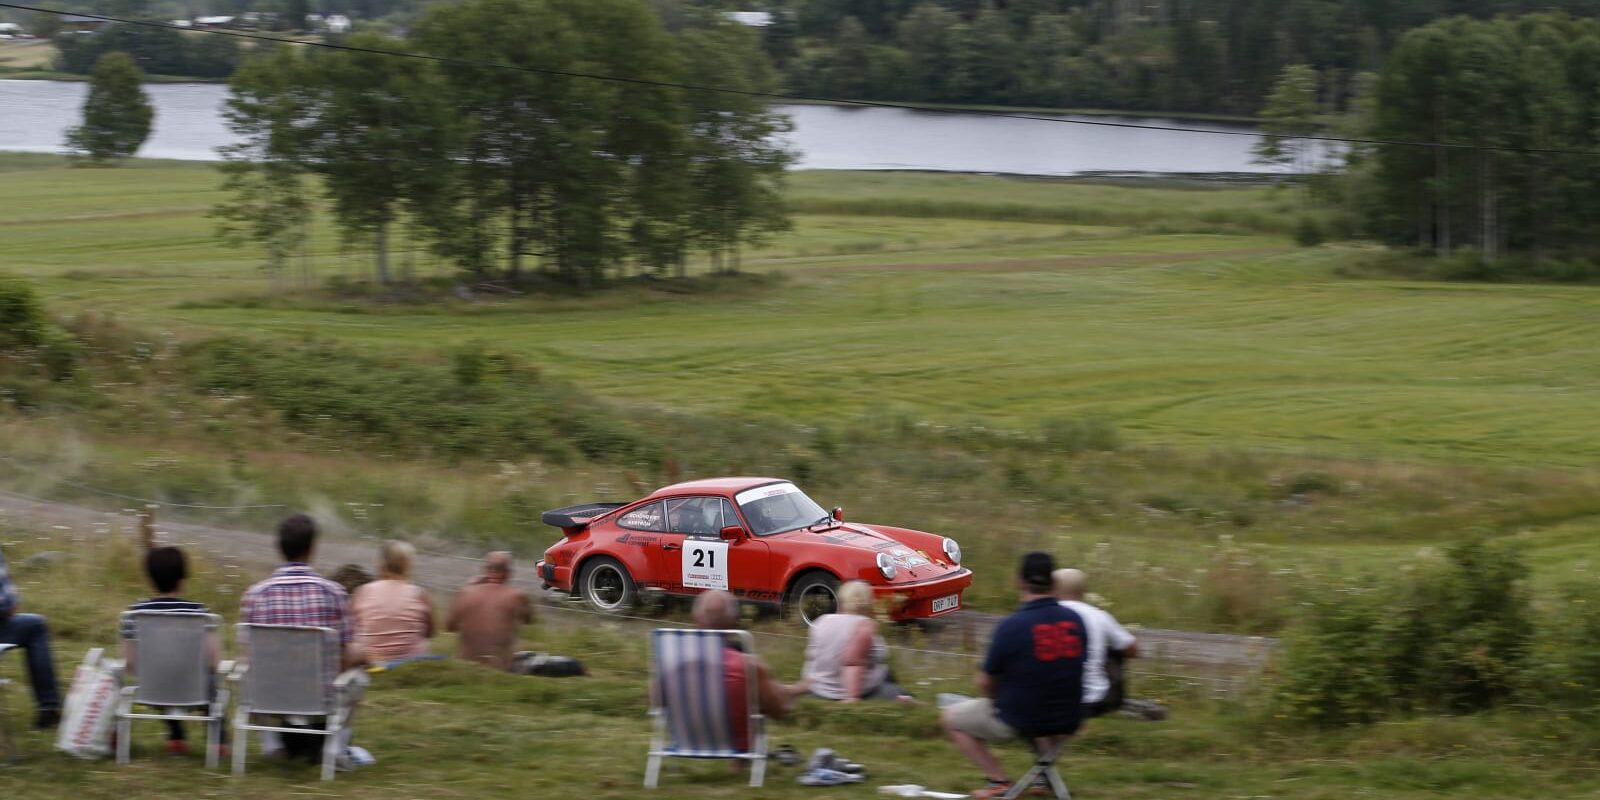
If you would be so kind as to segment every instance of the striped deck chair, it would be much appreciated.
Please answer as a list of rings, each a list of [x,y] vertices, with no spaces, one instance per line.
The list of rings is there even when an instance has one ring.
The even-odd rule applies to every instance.
[[[747,631],[671,629],[655,629],[651,635],[651,711],[653,732],[644,784],[648,789],[657,786],[662,758],[734,759],[750,761],[750,786],[761,787],[765,772],[766,743],[759,703],[753,637]],[[725,677],[729,657],[740,657],[726,645],[733,638],[743,647],[745,685],[742,698],[730,695]],[[736,713],[747,717],[745,741],[740,742]]]

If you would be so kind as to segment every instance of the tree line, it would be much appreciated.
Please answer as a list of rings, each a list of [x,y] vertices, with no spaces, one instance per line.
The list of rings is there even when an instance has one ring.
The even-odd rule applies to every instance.
[[[764,30],[765,47],[780,68],[788,88],[799,93],[860,99],[1238,114],[1257,114],[1284,68],[1305,64],[1321,75],[1320,99],[1330,109],[1344,109],[1354,94],[1357,75],[1382,68],[1391,49],[1408,30],[1451,15],[1482,17],[1556,8],[1577,15],[1600,15],[1600,0],[774,0],[763,5],[775,13],[775,24]],[[656,0],[659,6],[695,5],[699,0]]]
[[[1591,222],[1600,212],[1600,132],[1600,19],[1573,19],[1560,13],[1488,20],[1457,18],[1433,24],[1404,35],[1376,80],[1370,105],[1360,111],[1354,131],[1376,139],[1409,142],[1447,142],[1461,147],[1365,146],[1353,150],[1340,188],[1370,233],[1386,242],[1451,257],[1469,248],[1468,269],[1484,270],[1480,277],[1522,273],[1557,278],[1582,278],[1600,274],[1600,233]]]
[[[429,10],[404,42],[364,32],[347,41],[358,48],[409,51],[445,59],[432,61],[369,53],[280,47],[247,61],[233,78],[224,116],[241,142],[225,151],[225,184],[231,199],[216,210],[230,238],[265,243],[272,266],[282,268],[304,245],[318,187],[344,236],[373,249],[375,273],[384,284],[398,279],[388,257],[397,233],[420,240],[476,280],[522,281],[535,269],[568,284],[589,285],[631,271],[681,274],[691,253],[705,252],[721,267],[735,270],[742,247],[788,225],[779,190],[791,154],[773,140],[788,122],[755,97],[663,87],[662,81],[768,91],[776,83],[752,31],[708,13],[676,35],[668,34],[647,6],[634,0],[470,0]],[[581,79],[574,72],[606,74],[624,82]]]

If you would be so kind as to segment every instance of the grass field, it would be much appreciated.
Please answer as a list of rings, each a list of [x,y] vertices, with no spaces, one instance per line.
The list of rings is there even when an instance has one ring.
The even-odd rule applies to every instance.
[[[796,232],[749,256],[747,268],[789,275],[781,289],[757,296],[670,295],[492,301],[447,310],[377,304],[336,309],[260,301],[271,289],[252,252],[220,249],[204,211],[217,199],[215,175],[204,166],[151,163],[124,170],[69,170],[41,158],[7,157],[0,264],[37,282],[62,309],[104,307],[139,323],[200,332],[313,333],[375,348],[415,352],[477,339],[525,356],[599,394],[629,402],[810,421],[886,406],[944,423],[976,419],[1023,428],[1053,416],[1103,416],[1136,442],[1410,459],[1584,467],[1600,447],[1600,426],[1593,425],[1600,376],[1584,348],[1600,327],[1600,295],[1586,287],[1473,286],[1342,280],[1330,270],[1358,253],[1338,247],[1299,252],[1267,233],[1158,233],[1148,229],[1163,215],[1223,229],[1246,217],[1266,228],[1281,200],[1269,190],[1140,189],[969,177],[802,174],[796,181],[797,205],[830,212],[800,215]],[[343,254],[325,230],[313,256],[319,276],[365,274],[360,254]],[[1061,223],[989,221],[968,206],[1057,216]],[[831,212],[910,203],[920,196],[925,217]]]
[[[1275,584],[1266,602],[1351,572],[1380,572],[1394,560],[1470,532],[1522,541],[1543,587],[1581,576],[1600,551],[1600,497],[1592,456],[1600,447],[1600,374],[1585,346],[1600,332],[1600,294],[1590,287],[1451,284],[1342,278],[1337,268],[1369,254],[1358,244],[1297,250],[1285,235],[1303,213],[1295,195],[1270,189],[1124,185],[930,174],[800,173],[793,178],[796,229],[745,255],[746,268],[774,279],[682,292],[636,284],[596,294],[453,300],[432,305],[333,294],[263,273],[258,252],[220,247],[205,212],[219,199],[217,175],[206,165],[140,161],[120,169],[70,169],[51,156],[0,155],[0,266],[35,283],[57,313],[98,312],[159,343],[234,333],[287,343],[314,336],[364,352],[431,365],[468,342],[517,356],[597,397],[643,413],[703,415],[714,426],[801,426],[771,452],[751,455],[736,432],[695,452],[728,451],[687,465],[688,473],[758,470],[799,477],[857,517],[987,538],[967,550],[1004,565],[1019,547],[1043,544],[1083,558],[1113,553],[1102,566],[1127,611],[1151,624],[1255,630],[1281,623],[1281,615],[1252,622],[1207,614],[1204,579],[1230,541]],[[374,530],[537,550],[548,538],[528,510],[573,499],[625,498],[682,473],[616,465],[402,463],[315,438],[280,446],[276,428],[217,423],[217,406],[158,392],[132,401],[115,436],[69,416],[5,420],[10,449],[34,466],[0,468],[6,484],[94,503],[93,497],[54,482],[65,476],[125,493],[207,504],[284,498],[330,511],[359,507]],[[1057,422],[1088,419],[1114,424],[1126,451],[1061,459],[968,441],[1036,434]],[[306,259],[315,282],[367,277],[366,254],[345,251],[325,225]],[[980,606],[1006,603],[1005,568],[986,568],[970,599]],[[449,274],[426,254],[398,257],[421,277]],[[805,431],[816,428],[851,445],[849,457]]]
[[[525,647],[581,656],[592,675],[573,679],[518,678],[460,664],[422,664],[375,676],[357,725],[356,741],[374,752],[380,763],[322,785],[311,767],[252,759],[245,778],[204,770],[201,758],[158,755],[160,725],[136,723],[132,764],[75,761],[52,752],[45,736],[25,734],[25,760],[0,770],[6,797],[20,800],[183,797],[279,798],[293,796],[475,798],[573,795],[601,798],[638,797],[648,736],[643,683],[647,663],[642,628],[573,624],[554,613],[526,631]],[[1280,724],[1257,696],[1227,705],[1147,680],[1140,693],[1172,705],[1173,719],[1157,724],[1114,719],[1092,722],[1060,763],[1068,784],[1083,798],[1265,798],[1325,800],[1355,796],[1422,800],[1426,798],[1594,797],[1600,790],[1594,759],[1600,744],[1593,728],[1568,717],[1524,712],[1472,717],[1418,719],[1347,731],[1312,732]],[[970,691],[967,660],[913,661],[900,651],[896,667],[924,702],[911,708],[876,702],[844,707],[804,700],[793,719],[769,725],[771,743],[791,743],[804,753],[828,746],[869,767],[869,785],[823,790],[795,785],[795,769],[771,766],[765,788],[754,792],[725,764],[692,764],[667,772],[652,796],[664,798],[873,797],[875,785],[914,783],[952,792],[976,788],[979,778],[941,738],[929,700],[936,691]],[[88,647],[113,645],[117,610],[146,592],[128,567],[131,543],[124,541],[88,548],[60,536],[0,530],[14,565],[30,554],[51,548],[67,552],[67,560],[16,572],[27,603],[50,611],[58,656],[70,667]],[[190,594],[232,618],[237,593],[254,575],[234,562],[201,559]],[[800,642],[763,633],[757,649],[783,680],[799,674]],[[31,709],[24,687],[13,686],[8,701],[19,716]],[[1002,748],[1005,763],[1019,772],[1027,762],[1020,747]],[[451,636],[437,639],[436,652],[452,650]]]
[[[0,155],[0,270],[28,279],[56,313],[100,334],[91,400],[31,414],[0,411],[0,485],[114,510],[127,503],[83,487],[196,504],[287,502],[311,509],[333,529],[408,537],[429,548],[505,546],[533,553],[550,540],[536,513],[565,501],[629,497],[665,479],[736,470],[791,474],[851,517],[957,533],[979,578],[966,602],[998,611],[1011,603],[1008,573],[1018,551],[1041,546],[1087,569],[1123,621],[1173,627],[1276,633],[1308,595],[1332,595],[1437,558],[1441,546],[1474,532],[1521,545],[1541,604],[1570,582],[1590,583],[1600,548],[1600,373],[1589,354],[1600,325],[1597,289],[1348,279],[1339,268],[1371,255],[1358,244],[1297,250],[1287,238],[1304,212],[1293,195],[1268,189],[1141,186],[917,174],[803,173],[794,177],[795,230],[746,255],[745,267],[766,279],[659,286],[637,283],[593,294],[457,299],[426,305],[369,291],[329,292],[327,280],[364,281],[367,261],[319,226],[308,261],[310,281],[264,274],[257,252],[220,247],[205,212],[218,200],[216,174],[203,165],[138,161],[122,169],[69,169],[53,157]],[[242,782],[202,771],[198,760],[155,757],[155,726],[143,727],[134,766],[68,762],[29,735],[30,760],[0,773],[5,798],[331,795],[353,797],[637,796],[645,747],[643,640],[636,629],[549,616],[526,645],[583,657],[594,675],[565,683],[498,676],[458,665],[429,665],[378,676],[358,736],[381,764],[324,786],[298,767],[258,763]],[[1098,722],[1074,745],[1065,773],[1081,798],[1413,798],[1600,797],[1600,734],[1584,715],[1536,707],[1461,718],[1422,717],[1319,733],[1287,726],[1261,693],[1224,703],[1157,678],[1139,689],[1174,706],[1170,723]],[[199,366],[179,345],[228,334],[283,351],[335,343],[334,365],[375,357],[418,383],[436,379],[468,342],[518,358],[688,461],[398,458],[387,444],[284,423],[282,410],[200,391],[183,373]],[[804,750],[828,745],[870,766],[874,784],[912,782],[946,790],[972,789],[976,776],[942,741],[926,705],[806,708],[771,734]],[[45,548],[69,551],[67,563],[18,573],[28,603],[50,614],[64,663],[111,639],[116,611],[140,593],[123,544],[92,551],[49,531],[0,529],[11,563]],[[896,667],[919,695],[969,690],[969,661],[913,659],[899,652]],[[740,797],[749,793],[722,765],[698,765],[665,778],[659,797]],[[229,615],[247,575],[232,560],[203,562],[195,592]],[[872,789],[808,790],[775,769],[764,797],[865,797]],[[799,641],[765,634],[759,648],[782,677],[798,674]],[[1099,420],[1122,444],[1070,445],[1087,420]],[[424,279],[449,273],[422,254],[396,259]],[[223,515],[233,525],[264,527],[275,511]]]

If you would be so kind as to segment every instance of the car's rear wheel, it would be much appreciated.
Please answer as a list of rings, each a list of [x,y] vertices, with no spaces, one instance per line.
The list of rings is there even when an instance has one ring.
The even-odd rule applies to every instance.
[[[597,557],[585,563],[578,583],[581,595],[590,606],[600,612],[618,614],[627,612],[633,608],[637,599],[637,588],[626,567],[616,560],[609,557]]]
[[[815,624],[816,620],[825,614],[834,613],[838,606],[837,594],[840,582],[836,577],[828,573],[818,571],[805,574],[795,583],[790,592],[787,604],[787,611],[791,618],[802,622],[808,626]]]

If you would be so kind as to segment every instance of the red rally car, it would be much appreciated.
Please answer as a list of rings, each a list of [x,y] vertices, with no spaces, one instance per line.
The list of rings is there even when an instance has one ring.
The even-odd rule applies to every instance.
[[[783,608],[806,623],[834,610],[836,589],[843,580],[863,579],[872,585],[894,620],[926,618],[951,612],[961,607],[961,593],[971,584],[971,572],[962,566],[960,546],[951,538],[903,528],[842,522],[841,510],[826,511],[791,482],[772,478],[736,477],[687,482],[665,487],[633,503],[591,503],[544,512],[543,521],[562,530],[564,537],[546,550],[535,569],[545,585],[582,597],[597,610],[620,614],[633,606],[642,590],[692,596],[708,589],[725,589],[745,600]]]

